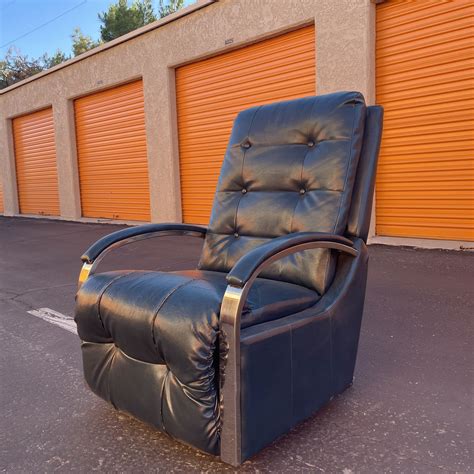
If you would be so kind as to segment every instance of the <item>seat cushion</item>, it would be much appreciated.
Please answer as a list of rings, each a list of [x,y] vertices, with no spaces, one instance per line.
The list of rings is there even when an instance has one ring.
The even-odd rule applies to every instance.
[[[244,328],[292,314],[307,308],[313,305],[321,298],[317,292],[301,286],[289,283],[261,278],[257,278],[250,290],[242,312],[241,328]],[[227,285],[225,273],[210,271],[188,270],[190,271],[175,272],[192,278],[205,281],[214,287],[219,294],[219,298],[221,302]]]
[[[83,342],[84,367],[86,380],[94,392],[110,402],[117,408],[126,411],[166,432],[172,436],[210,453],[218,453],[220,424],[217,381],[215,376],[219,361],[217,351],[220,306],[226,286],[225,273],[209,271],[186,271],[169,273],[139,271],[99,273],[90,277],[78,292],[76,304],[76,319],[79,335]],[[249,293],[247,303],[243,311],[242,326],[249,326],[297,312],[316,304],[319,294],[307,288],[280,281],[257,279]]]

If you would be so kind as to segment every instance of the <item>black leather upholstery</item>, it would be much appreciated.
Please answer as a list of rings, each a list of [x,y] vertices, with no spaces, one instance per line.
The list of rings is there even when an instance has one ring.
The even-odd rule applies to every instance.
[[[364,303],[368,258],[367,248],[362,240],[356,239],[353,246],[359,251],[356,258],[341,254],[338,259],[336,275],[331,286],[314,307],[276,320],[246,328],[241,334],[242,420],[242,458],[248,459],[279,436],[285,433],[298,423],[312,415],[336,395],[342,392],[352,383]],[[276,370],[274,361],[279,361]]]
[[[232,285],[238,287],[243,287],[250,278],[255,270],[265,261],[281,252],[298,245],[319,242],[327,242],[352,247],[352,242],[348,239],[342,236],[330,234],[311,232],[300,232],[286,235],[272,239],[250,251],[239,259],[227,276],[227,282]]]
[[[220,175],[209,227],[200,264],[201,269],[229,272],[239,258],[250,250],[273,238],[294,232],[324,232],[341,235],[346,228],[352,193],[363,138],[366,109],[363,96],[356,92],[344,92],[255,107],[241,112],[236,119]],[[329,250],[309,250],[277,262],[261,276],[300,284],[323,293],[332,279],[334,261]]]
[[[361,238],[365,243],[367,240],[371,217],[377,166],[382,135],[383,108],[379,106],[370,106],[367,110],[364,138],[352,199],[351,208],[349,215],[347,229],[347,234]]]
[[[215,374],[217,361],[215,351],[219,328],[218,321],[220,306],[227,283],[225,273],[195,270],[169,273],[135,271],[101,273],[93,276],[86,281],[77,297],[75,317],[80,338],[87,342],[83,347],[86,380],[93,391],[113,404],[116,408],[127,411],[173,436],[207,452],[218,454],[220,418]],[[252,287],[243,311],[242,328],[288,315],[314,305],[320,297],[315,291],[289,283],[259,278]],[[124,388],[132,379],[134,387],[153,387],[151,394],[141,393],[137,396]]]
[[[383,113],[379,107],[366,107],[361,93],[344,92],[256,107],[242,112],[236,119],[220,176],[209,228],[176,224],[156,224],[120,231],[102,239],[85,253],[82,260],[89,265],[111,246],[127,239],[164,230],[206,235],[198,270],[171,272],[120,271],[90,275],[78,292],[75,317],[82,346],[85,377],[92,390],[113,405],[153,425],[181,441],[212,454],[220,454],[222,420],[226,417],[219,386],[226,375],[225,339],[218,328],[221,305],[227,282],[242,288],[258,264],[297,244],[323,239],[347,247],[353,256],[325,249],[307,250],[276,261],[253,282],[242,314],[240,390],[242,459],[249,457],[344,390],[352,382],[364,301],[367,267],[367,239]]]

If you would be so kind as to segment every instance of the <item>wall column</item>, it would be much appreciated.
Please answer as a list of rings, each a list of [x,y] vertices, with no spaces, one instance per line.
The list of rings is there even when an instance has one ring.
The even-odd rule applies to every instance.
[[[0,124],[0,167],[2,171],[1,175],[2,179],[4,215],[9,216],[19,214],[19,206],[16,173],[12,124],[12,120],[3,120]]]
[[[52,103],[55,134],[59,195],[61,218],[78,220],[81,216],[81,209],[79,179],[75,135],[73,101],[61,98]]]
[[[375,6],[370,0],[346,1],[327,1],[315,3],[316,55],[317,95],[344,90],[355,90],[364,94],[367,104],[373,104],[375,100]]]
[[[181,222],[181,211],[179,165],[178,142],[177,137],[174,74],[174,70],[151,62],[151,66],[143,78],[144,86],[145,114],[147,141],[147,149],[149,168],[150,201],[151,217],[152,222]]]

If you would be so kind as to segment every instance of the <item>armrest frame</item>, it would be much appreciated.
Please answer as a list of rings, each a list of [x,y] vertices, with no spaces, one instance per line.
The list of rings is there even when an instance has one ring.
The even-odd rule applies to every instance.
[[[81,256],[81,260],[84,262],[79,275],[78,286],[80,288],[87,278],[95,272],[100,261],[111,251],[128,244],[141,240],[158,237],[171,236],[190,236],[204,238],[208,229],[199,226],[184,224],[176,224],[149,224],[123,229],[107,235],[96,242]]]
[[[225,462],[234,466],[238,466],[242,463],[241,448],[241,412],[240,399],[241,395],[240,374],[240,345],[241,313],[249,291],[253,283],[260,273],[272,263],[288,255],[307,250],[322,248],[326,248],[346,253],[353,257],[357,256],[358,252],[353,246],[352,241],[341,236],[317,233],[295,233],[269,242],[251,251],[240,259],[228,275],[227,280],[229,284],[226,289],[222,302],[220,314],[220,345],[221,349],[220,360],[225,362],[225,371],[221,369],[221,397],[223,408],[221,438],[221,459]]]

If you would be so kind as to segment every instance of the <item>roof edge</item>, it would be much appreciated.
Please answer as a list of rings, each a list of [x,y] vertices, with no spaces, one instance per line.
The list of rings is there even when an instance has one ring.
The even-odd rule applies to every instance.
[[[147,25],[137,29],[79,55],[53,67],[25,79],[0,90],[0,96],[17,88],[39,79],[47,75],[93,56],[113,47],[159,28],[217,2],[219,0],[197,0],[195,3],[190,5]]]

